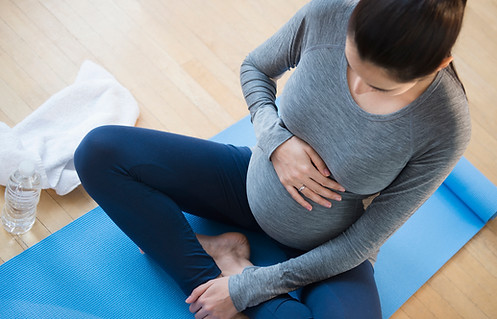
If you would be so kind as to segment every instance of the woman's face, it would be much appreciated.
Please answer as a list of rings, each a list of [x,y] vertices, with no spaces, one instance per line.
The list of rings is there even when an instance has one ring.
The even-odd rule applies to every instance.
[[[361,60],[353,39],[347,36],[345,51],[346,58],[348,62],[350,90],[358,95],[370,93],[382,93],[391,96],[397,96],[405,93],[412,89],[419,81],[415,80],[410,82],[399,82],[391,78],[384,68],[379,67],[369,62]]]

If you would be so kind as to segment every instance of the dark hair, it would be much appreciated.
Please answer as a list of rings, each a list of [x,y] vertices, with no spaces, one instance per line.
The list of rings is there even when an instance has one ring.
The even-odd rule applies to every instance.
[[[461,29],[466,0],[360,0],[352,14],[349,22],[348,33],[354,41],[361,59],[367,61],[385,69],[396,79],[401,82],[406,82],[426,76],[436,71],[445,58],[451,56],[451,51]],[[456,77],[455,69],[451,62],[451,67]]]

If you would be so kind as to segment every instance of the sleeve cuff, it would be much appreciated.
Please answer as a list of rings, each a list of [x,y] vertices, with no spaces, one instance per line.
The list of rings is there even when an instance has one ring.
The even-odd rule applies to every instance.
[[[284,125],[280,118],[272,127],[269,134],[265,134],[261,136],[258,142],[258,145],[263,151],[266,155],[268,160],[270,160],[270,158],[275,149],[294,135],[284,127]]]
[[[244,282],[245,282],[244,278],[249,274],[254,272],[258,267],[252,266],[250,267],[246,267],[241,274],[230,276],[228,284],[230,296],[234,305],[238,312],[245,310],[249,306],[251,297],[251,293],[255,287],[251,284],[249,288]]]

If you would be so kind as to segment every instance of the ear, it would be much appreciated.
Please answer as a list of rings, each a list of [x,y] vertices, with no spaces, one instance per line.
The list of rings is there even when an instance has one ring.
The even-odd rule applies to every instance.
[[[444,58],[437,70],[438,71],[439,71],[447,67],[453,60],[453,56],[449,56],[445,58]]]

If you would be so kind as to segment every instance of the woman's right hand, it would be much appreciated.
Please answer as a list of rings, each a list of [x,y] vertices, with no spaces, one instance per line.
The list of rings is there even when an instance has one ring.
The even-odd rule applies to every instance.
[[[341,196],[330,189],[344,192],[345,190],[341,185],[329,177],[331,174],[323,160],[311,146],[294,135],[275,149],[270,158],[277,174],[282,184],[292,197],[296,201],[305,208],[310,211],[312,207],[310,203],[304,199],[303,195],[314,202],[325,207],[331,207],[332,203],[326,199],[341,201]]]

